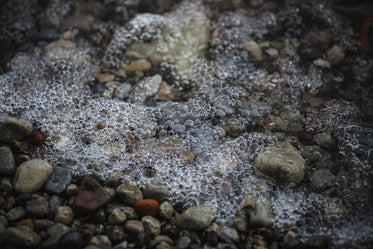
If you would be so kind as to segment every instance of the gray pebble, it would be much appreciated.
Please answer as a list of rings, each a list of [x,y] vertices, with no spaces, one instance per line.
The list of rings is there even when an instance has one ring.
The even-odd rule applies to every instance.
[[[178,226],[179,228],[189,230],[196,231],[204,229],[208,227],[211,223],[215,217],[214,211],[210,208],[208,206],[200,205],[202,206],[197,206],[189,208],[174,220],[174,224]]]
[[[45,217],[48,216],[49,212],[49,202],[43,197],[35,194],[31,196],[30,200],[26,202],[26,208],[28,212],[35,216],[41,217]]]
[[[174,212],[174,208],[173,208],[172,204],[171,204],[168,202],[165,202],[161,203],[161,204],[159,208],[158,214],[163,218],[167,220],[171,218]]]
[[[77,194],[79,189],[77,185],[75,184],[71,184],[67,186],[66,191],[66,195],[70,197],[75,195]]]
[[[108,220],[109,224],[119,224],[123,223],[126,219],[126,214],[118,208],[115,208],[110,214],[108,217]]]
[[[145,231],[146,232],[153,236],[156,236],[160,234],[161,230],[161,225],[158,219],[155,218],[151,216],[144,216],[141,220],[142,223],[144,227]]]
[[[136,201],[141,200],[143,199],[143,195],[139,187],[131,185],[127,183],[117,186],[119,187],[116,190],[118,196],[120,200],[122,200],[125,204],[129,205],[133,205]]]
[[[139,217],[137,213],[134,208],[130,207],[126,207],[122,208],[122,211],[126,214],[127,220],[137,220]]]
[[[9,175],[13,174],[15,167],[15,162],[14,157],[12,151],[9,147],[5,146],[1,146],[0,149],[0,175]]]
[[[65,225],[69,225],[73,220],[75,215],[74,214],[73,210],[68,206],[61,206],[56,210],[55,217],[55,222],[64,224]]]
[[[126,232],[134,236],[137,236],[139,233],[144,232],[144,226],[142,222],[138,220],[130,220],[126,222],[124,227]]]
[[[24,217],[26,216],[26,211],[23,206],[18,206],[10,210],[6,213],[6,217],[9,222],[13,222],[19,220]]]
[[[72,176],[70,170],[69,170],[65,168],[57,167],[51,174],[46,182],[45,188],[49,193],[54,194],[59,194],[63,193],[72,180]]]

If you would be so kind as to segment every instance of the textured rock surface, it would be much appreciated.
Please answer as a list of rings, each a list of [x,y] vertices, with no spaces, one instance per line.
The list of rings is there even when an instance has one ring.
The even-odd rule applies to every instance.
[[[30,192],[32,193],[38,191],[44,184],[50,175],[53,171],[53,167],[48,163],[42,160],[38,159],[31,159],[21,164],[16,170],[14,175],[13,180],[14,189],[18,192]]]
[[[1,118],[0,116],[0,142],[8,142],[14,140],[21,139],[31,134],[33,128],[32,124],[28,121],[23,119],[19,119],[11,117],[6,116],[2,116]]]
[[[298,151],[293,148],[289,143],[283,143],[276,146],[272,146],[268,148],[264,151],[259,154],[255,160],[254,166],[257,172],[262,174],[266,177],[275,182],[279,183],[290,184],[290,185],[299,184],[303,181],[305,174],[305,164],[304,160],[301,156]]]
[[[6,146],[1,146],[0,149],[0,175],[10,175],[14,172],[15,166],[15,162],[13,154],[10,148]]]
[[[189,208],[174,220],[174,224],[183,229],[195,231],[201,230],[207,228],[211,223],[215,217],[214,211],[210,208],[202,205],[203,206],[197,206]]]

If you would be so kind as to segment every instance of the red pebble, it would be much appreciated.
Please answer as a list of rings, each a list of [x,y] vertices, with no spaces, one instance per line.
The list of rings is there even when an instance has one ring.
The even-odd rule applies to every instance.
[[[155,217],[157,214],[159,207],[159,203],[157,200],[153,199],[142,199],[144,200],[139,200],[134,204],[134,208],[136,211],[140,216],[144,216],[149,215]]]

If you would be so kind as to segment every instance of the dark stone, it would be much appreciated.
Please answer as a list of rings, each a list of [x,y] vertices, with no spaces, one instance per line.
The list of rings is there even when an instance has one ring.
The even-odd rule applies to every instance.
[[[105,230],[105,233],[112,242],[117,243],[125,239],[127,235],[125,234],[123,226],[111,225],[113,226],[107,226]]]
[[[30,193],[24,193],[17,195],[15,199],[15,204],[21,206],[25,205],[26,202],[30,199],[31,195]]]
[[[64,202],[63,198],[59,197],[60,196],[53,195],[50,200],[49,205],[51,214],[54,214],[55,212],[58,208],[58,207],[62,206]]]
[[[72,180],[72,176],[70,170],[64,168],[58,167],[52,172],[52,173],[49,177],[46,183],[45,188],[49,193],[55,194],[59,194],[63,193]]]
[[[212,232],[208,232],[206,236],[208,237],[206,238],[209,245],[213,246],[217,246],[218,242],[219,242],[218,240],[218,236],[216,232],[214,231],[210,231]]]
[[[6,218],[7,218],[9,222],[13,222],[18,220],[26,216],[26,211],[23,206],[18,206],[10,210],[6,213]]]
[[[83,237],[81,233],[77,232],[71,232],[64,237],[61,243],[60,248],[77,249],[81,249],[83,246]]]
[[[32,229],[26,226],[20,226],[18,227],[9,227],[5,230],[4,235],[5,240],[8,244],[13,245],[17,247],[34,247],[40,243],[41,239],[39,235],[35,233]]]
[[[137,248],[141,248],[145,247],[149,245],[151,241],[151,239],[149,235],[147,233],[143,232],[143,233],[138,234],[136,238],[136,244]]]
[[[42,247],[46,249],[55,249],[59,248],[59,245],[63,237],[63,234],[61,233],[57,233],[59,234],[55,234],[52,236],[50,236],[41,243]]]
[[[1,146],[0,149],[0,175],[12,175],[14,171],[15,167],[15,160],[12,151],[9,147],[5,146]]]
[[[185,249],[189,247],[191,243],[191,239],[188,237],[184,237],[186,236],[182,237],[181,237],[178,242],[177,247],[179,249]]]
[[[12,117],[4,116],[0,118],[0,142],[9,142],[13,140],[18,140],[23,138],[31,134],[33,128],[32,124],[28,121],[23,119],[17,119]]]
[[[26,202],[26,208],[28,212],[29,212],[33,215],[39,217],[44,217],[48,216],[49,212],[49,204],[47,200],[43,197],[38,195],[32,195],[30,200]]]
[[[321,236],[313,236],[308,239],[306,243],[307,247],[307,248],[318,249],[324,249],[331,248],[332,242],[331,243],[331,238],[327,236],[323,236],[319,235]]]
[[[6,198],[4,203],[3,204],[1,208],[3,209],[1,210],[8,211],[14,207],[15,205],[15,198],[12,196],[10,196]]]
[[[88,213],[96,211],[107,203],[111,200],[110,194],[95,180],[90,176],[83,178],[83,179],[79,187],[79,191],[74,202],[71,207],[77,211],[83,213]]]
[[[249,240],[248,238],[245,245],[245,249],[252,249],[253,247],[250,241]]]
[[[35,231],[39,231],[46,230],[48,226],[49,226],[53,224],[53,221],[46,219],[38,219],[40,220],[35,220],[34,225],[34,229]]]
[[[278,249],[279,247],[279,243],[276,241],[274,241],[270,244],[269,249]]]

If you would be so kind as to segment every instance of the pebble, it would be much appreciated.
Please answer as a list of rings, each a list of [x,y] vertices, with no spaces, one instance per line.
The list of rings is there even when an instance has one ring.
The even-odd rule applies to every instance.
[[[187,162],[192,163],[195,157],[194,153],[190,151],[186,150],[183,150],[179,152],[178,157],[183,160]]]
[[[262,52],[258,44],[254,41],[247,41],[243,44],[243,48],[251,54],[256,61],[261,61],[263,59],[262,54]]]
[[[319,191],[323,191],[330,187],[331,185],[334,181],[335,177],[330,171],[328,168],[323,168],[317,170],[311,174],[311,178],[312,184],[315,188],[315,189]]]
[[[25,217],[26,216],[26,212],[25,208],[21,206],[18,206],[13,208],[6,213],[6,217],[9,222],[13,222]]]
[[[0,180],[0,190],[4,192],[12,192],[13,190],[13,186],[11,180],[8,178],[3,178],[1,179]]]
[[[267,198],[263,197],[259,197],[256,201],[256,207],[250,214],[249,224],[252,226],[257,227],[266,227],[272,225],[273,212],[272,210],[270,201]]]
[[[54,221],[58,223],[61,223],[65,225],[70,225],[73,220],[75,216],[73,210],[68,206],[60,206],[56,211]]]
[[[168,236],[164,235],[157,235],[154,239],[155,241],[160,242],[164,241],[165,242],[171,245],[174,245],[174,241]]]
[[[126,214],[127,218],[127,220],[137,220],[139,216],[138,215],[134,209],[135,208],[129,207],[125,207],[121,209],[123,210],[122,211]]]
[[[237,215],[236,215],[234,219],[234,224],[236,229],[241,233],[247,233],[248,229],[248,222],[246,217],[245,216]]]
[[[15,222],[15,226],[27,226],[31,228],[33,231],[34,229],[34,220],[33,220],[29,218],[21,220],[16,223]]]
[[[31,248],[36,246],[40,244],[42,238],[29,227],[27,226],[20,226],[18,227],[8,227],[5,231],[3,235],[4,239],[5,238],[6,242],[17,247],[24,247]]]
[[[23,193],[28,192],[32,193],[40,190],[50,175],[53,171],[53,167],[48,163],[42,160],[38,159],[31,159],[21,164],[16,170],[13,179],[13,184],[15,191]]]
[[[177,247],[179,249],[185,249],[189,247],[191,243],[191,239],[188,237],[183,236],[185,237],[180,237],[178,242]]]
[[[159,249],[172,249],[175,247],[173,247],[168,243],[164,241],[162,241],[154,248]]]
[[[152,237],[159,235],[161,232],[161,224],[158,219],[155,218],[151,216],[144,216],[141,220],[141,221],[143,224],[145,231],[145,232],[149,233]]]
[[[50,199],[49,205],[50,211],[52,214],[55,213],[58,208],[59,207],[63,205],[64,201],[62,198],[56,195],[53,195]]]
[[[126,232],[134,236],[136,236],[141,233],[145,231],[145,230],[144,226],[142,222],[138,220],[130,220],[126,222],[124,228]]]
[[[30,200],[26,202],[26,208],[28,212],[35,216],[40,217],[44,217],[48,216],[50,210],[49,207],[49,202],[43,197],[35,194],[31,196]]]
[[[330,133],[328,132],[321,132],[323,133],[319,133],[314,136],[313,139],[315,143],[324,148],[331,149],[335,148],[337,145],[336,141],[334,139]]]
[[[5,146],[1,146],[0,149],[0,175],[12,175],[15,169],[15,160],[12,151],[9,147]]]
[[[144,198],[150,199],[154,199],[160,202],[162,202],[167,201],[167,200],[169,197],[169,192],[167,186],[152,182],[150,182],[145,186],[144,193]]]
[[[127,183],[126,183],[119,185],[116,190],[116,192],[120,200],[124,202],[125,204],[130,205],[134,205],[136,201],[144,199],[143,198],[143,194],[139,187],[131,185]]]
[[[171,218],[174,212],[174,209],[171,203],[167,202],[163,202],[159,207],[158,213],[160,217],[167,220]]]
[[[79,249],[81,249],[83,246],[83,237],[81,233],[77,232],[71,232],[64,237],[61,243],[60,248]]]
[[[64,192],[70,183],[72,179],[71,171],[65,168],[57,167],[51,174],[46,182],[45,188],[48,193],[55,194],[60,194]]]
[[[127,71],[140,71],[144,72],[149,70],[151,68],[151,64],[146,60],[145,59],[141,59],[141,60],[132,61],[126,68]]]
[[[240,241],[240,237],[236,229],[230,227],[224,226],[220,229],[220,232],[227,236],[232,242],[237,243]]]
[[[4,116],[0,117],[0,131],[1,129],[0,138],[0,142],[9,142],[15,140],[19,140],[31,134],[33,128],[32,124],[28,121],[23,119],[19,119],[7,116]]]
[[[70,197],[76,195],[78,193],[79,189],[79,187],[75,184],[71,184],[67,186],[66,191],[66,195]]]
[[[100,83],[104,83],[106,82],[113,81],[115,77],[115,75],[107,73],[99,73],[95,75],[95,76]]]
[[[289,231],[284,237],[284,244],[286,248],[295,248],[298,244],[299,243],[297,237],[297,236],[293,231]]]
[[[330,64],[335,65],[339,63],[344,59],[345,55],[344,51],[337,45],[334,45],[332,48],[327,51],[327,59]]]
[[[331,64],[327,61],[322,59],[317,59],[313,61],[313,64],[318,67],[325,68],[331,69],[329,68],[331,68]]]
[[[116,208],[109,214],[108,219],[109,224],[122,224],[126,219],[126,214],[118,208]]]
[[[126,235],[122,226],[114,225],[110,225],[106,227],[105,232],[105,233],[111,241],[112,242],[115,244],[125,239]]]
[[[113,97],[118,99],[123,100],[127,99],[129,97],[132,86],[130,84],[126,83],[122,83],[113,90]]]
[[[157,200],[151,199],[142,199],[144,200],[139,200],[134,204],[134,208],[136,211],[140,216],[144,216],[149,215],[155,217],[157,214],[159,207],[159,203]]]
[[[254,162],[254,169],[259,173],[263,174],[267,178],[277,183],[281,183],[289,185],[296,185],[300,184],[303,180],[305,175],[305,162],[298,151],[288,143],[286,142],[276,145],[278,146],[273,145],[269,147],[264,151],[258,154],[258,155]]]
[[[88,177],[84,177],[79,187],[79,191],[72,206],[76,211],[83,213],[87,213],[96,211],[103,206],[109,202],[111,198],[108,192],[95,180],[91,177],[87,176]]]
[[[204,229],[208,227],[212,222],[215,217],[215,214],[213,210],[207,206],[201,205],[197,206],[191,207],[182,213],[181,215],[177,216],[173,223],[182,229],[190,230],[192,231],[196,231]]]
[[[254,196],[250,195],[246,195],[242,201],[240,202],[239,206],[239,210],[241,211],[245,211],[250,210],[255,208],[255,201]]]

